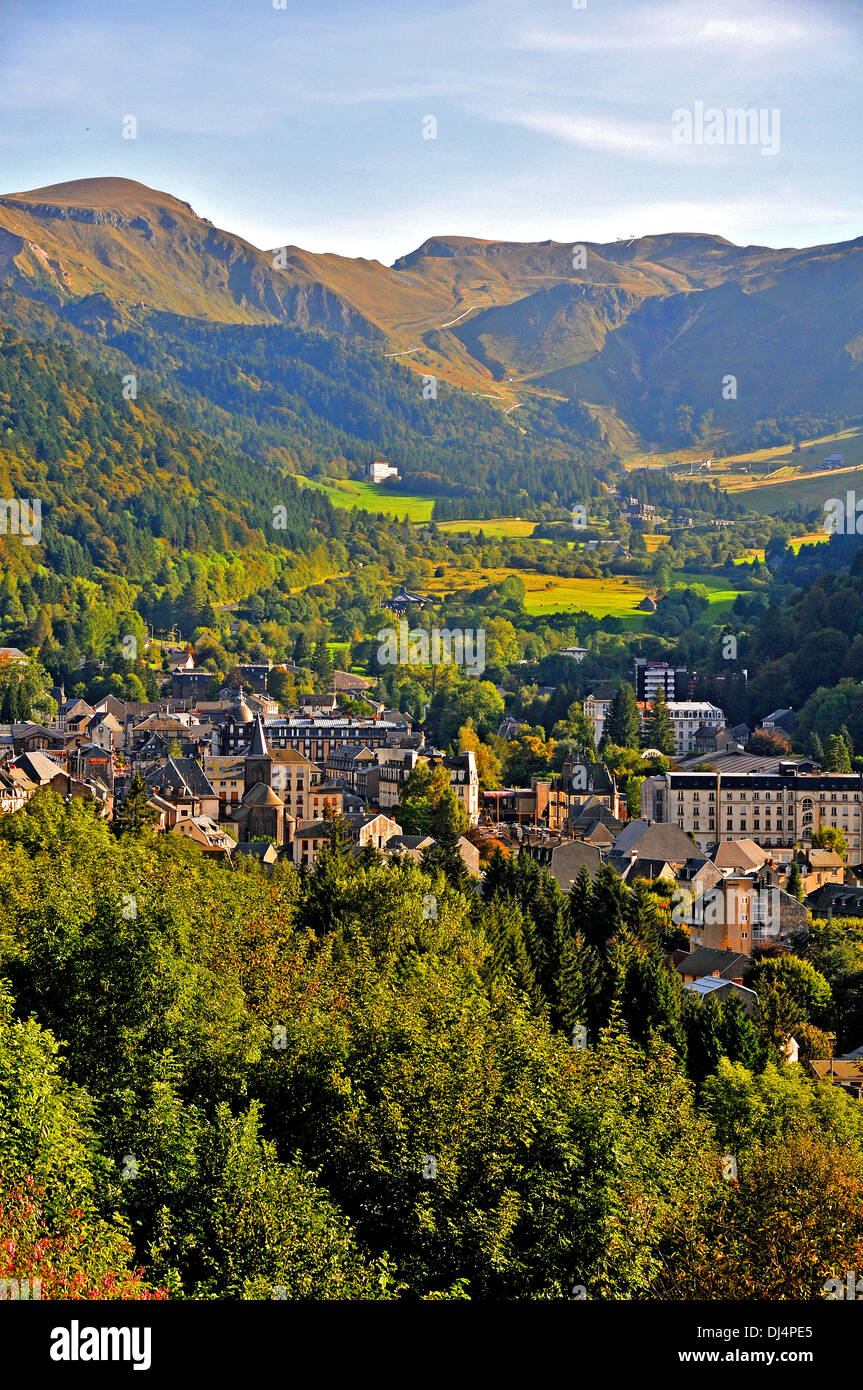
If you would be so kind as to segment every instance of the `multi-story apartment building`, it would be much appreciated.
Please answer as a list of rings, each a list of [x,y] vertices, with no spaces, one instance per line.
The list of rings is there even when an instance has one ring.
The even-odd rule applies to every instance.
[[[346,744],[331,749],[326,758],[326,771],[330,777],[344,781],[354,792],[364,800],[377,800],[379,771],[377,758],[383,750],[373,750],[365,745]]]
[[[765,847],[789,847],[800,841],[805,844],[815,830],[824,825],[842,830],[848,842],[850,862],[860,862],[863,801],[863,775],[842,773],[802,773],[792,764],[782,762],[776,772],[723,773],[715,772],[670,772],[646,779],[641,788],[641,815],[647,819],[677,823],[686,833],[692,832],[700,849],[707,849],[720,841],[752,838]]]
[[[204,773],[218,797],[220,815],[241,802],[244,792],[245,757],[235,755],[225,756],[217,755],[205,755],[201,760]]]
[[[705,727],[716,729],[724,728],[728,722],[722,709],[706,700],[694,701],[684,700],[682,701],[668,701],[668,707],[675,738],[675,754],[681,755],[695,751],[696,735],[699,730]],[[642,708],[642,720],[644,724],[649,713],[649,705]]]
[[[312,760],[323,763],[331,749],[347,745],[364,745],[372,749],[393,746],[412,730],[409,719],[394,716],[386,719],[360,719],[334,716],[308,717],[286,714],[264,717],[264,725],[267,743],[271,751],[291,748]],[[251,735],[251,720],[244,716],[251,711],[238,707],[229,714],[219,733],[219,753],[226,754],[241,752],[245,747]]]
[[[634,662],[636,696],[638,701],[651,702],[655,697],[657,690],[662,689],[667,700],[686,700],[690,693],[691,682],[687,667],[676,667],[664,661],[651,661],[641,657],[636,657]]]
[[[675,754],[681,756],[695,750],[696,734],[704,726],[717,729],[726,727],[727,719],[722,709],[706,700],[678,700],[668,699],[667,703],[675,739]],[[596,686],[584,700],[583,707],[586,717],[591,721],[596,743],[600,742],[617,687],[613,685]],[[640,699],[638,705],[643,731],[650,713],[650,701]],[[655,698],[656,689],[661,688],[658,681],[650,700]]]
[[[618,687],[616,682],[596,684],[585,698],[583,702],[583,712],[592,725],[595,741],[597,745],[602,737],[604,729],[604,724]]]

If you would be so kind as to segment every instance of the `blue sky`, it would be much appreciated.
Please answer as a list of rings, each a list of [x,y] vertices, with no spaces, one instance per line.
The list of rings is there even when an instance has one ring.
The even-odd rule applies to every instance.
[[[124,175],[175,193],[209,219],[265,248],[286,243],[391,261],[435,234],[456,234],[520,240],[604,240],[665,231],[714,232],[737,242],[801,246],[863,235],[863,194],[859,174],[863,85],[862,0],[760,0],[722,4],[699,0],[591,0],[580,10],[569,0],[415,0],[287,0],[284,10],[261,0],[4,0],[0,22],[0,165],[5,193],[96,175]],[[781,137],[777,154],[765,156],[757,145],[682,145],[672,141],[672,113],[696,104],[779,110]],[[137,139],[122,139],[126,115],[137,118]],[[437,121],[437,139],[422,139],[427,116]]]

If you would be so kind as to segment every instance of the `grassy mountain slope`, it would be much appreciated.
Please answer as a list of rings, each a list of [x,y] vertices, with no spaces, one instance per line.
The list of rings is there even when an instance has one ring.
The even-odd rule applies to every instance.
[[[48,299],[85,327],[101,311],[133,323],[143,311],[154,310],[233,323],[283,322],[369,335],[373,328],[330,288],[298,267],[275,268],[272,258],[239,237],[220,230],[175,197],[126,179],[105,178],[83,180],[5,196],[0,201],[0,283]]]
[[[519,404],[498,444],[506,455],[513,440],[549,430],[558,459],[586,444],[591,420],[615,447],[685,446],[702,437],[720,451],[768,441],[777,421],[804,431],[844,424],[859,414],[863,240],[805,250],[740,247],[709,235],[668,234],[606,244],[586,243],[583,267],[567,242],[516,243],[437,235],[391,266],[287,247],[276,257],[196,216],[186,202],[123,178],[79,181],[0,197],[0,312],[24,331],[69,338],[79,351],[92,340],[102,352],[153,336],[155,322],[168,326],[179,357],[161,373],[161,384],[188,390],[191,366],[181,340],[202,323],[244,329],[294,329],[338,338],[350,358],[357,343],[367,343],[368,396],[387,396],[393,364],[406,374],[435,374],[499,413]],[[393,429],[375,429],[365,408],[334,380],[328,428],[357,435],[379,452],[390,446]],[[292,434],[303,406],[255,408],[247,392],[247,432],[282,429],[281,459],[297,462],[309,440]],[[556,401],[584,403],[563,428]],[[737,398],[723,401],[722,380],[729,373],[738,378]],[[209,398],[214,409],[237,410],[234,400]],[[359,463],[349,448],[336,447],[336,454]],[[428,411],[419,433],[435,427]],[[257,374],[253,391],[269,394]],[[445,476],[439,459],[430,472]]]

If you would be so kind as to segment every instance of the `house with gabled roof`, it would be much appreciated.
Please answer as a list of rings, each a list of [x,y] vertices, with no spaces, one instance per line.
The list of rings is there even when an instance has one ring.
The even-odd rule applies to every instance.
[[[744,970],[751,964],[749,956],[741,952],[704,946],[697,946],[693,950],[681,954],[674,967],[685,983],[707,977],[711,977],[742,982]]]
[[[732,999],[739,999],[745,1013],[748,1017],[754,1012],[758,999],[756,992],[732,980],[706,976],[684,983],[683,989],[692,994],[702,1003],[708,1000],[724,1003]]]
[[[171,828],[172,832],[196,843],[208,858],[229,859],[236,846],[235,840],[223,830],[213,818],[203,815],[179,820]]]
[[[806,895],[813,893],[825,884],[843,884],[845,867],[843,859],[836,851],[820,849],[804,848],[795,855],[803,877],[803,888]]]
[[[200,763],[195,758],[169,757],[164,764],[145,773],[145,780],[150,790],[172,805],[177,813],[175,819],[192,818],[203,815],[217,820],[219,809],[218,796],[206,776]]]
[[[380,851],[385,851],[388,843],[393,837],[402,835],[402,828],[397,822],[380,812],[365,813],[351,813],[340,818],[352,846],[359,848],[371,847]],[[293,862],[298,867],[311,868],[322,847],[330,838],[332,831],[332,822],[321,819],[301,823],[296,828],[293,841]]]
[[[695,850],[692,840],[675,823],[644,820],[633,820],[626,824],[615,839],[613,849],[608,862],[620,872],[631,862],[640,859],[665,862],[676,869],[681,868],[693,857]]]
[[[271,841],[260,840],[251,842],[238,842],[235,846],[231,863],[235,865],[242,860],[255,860],[269,872],[279,859],[279,852],[277,846]]]
[[[531,857],[546,868],[564,893],[569,892],[583,867],[586,869],[593,880],[602,864],[602,854],[599,848],[578,840],[565,840],[556,842],[549,837],[534,838],[529,836],[524,839],[524,848]]]

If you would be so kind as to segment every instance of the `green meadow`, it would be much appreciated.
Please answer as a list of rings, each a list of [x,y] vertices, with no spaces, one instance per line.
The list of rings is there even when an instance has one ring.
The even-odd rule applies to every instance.
[[[532,536],[536,522],[519,518],[496,518],[487,520],[457,520],[439,523],[439,531],[444,532],[462,534],[478,534],[481,530],[488,538],[522,538]]]
[[[599,578],[578,578],[551,576],[530,571],[483,567],[479,568],[452,568],[444,575],[428,580],[424,587],[429,593],[446,594],[503,582],[510,574],[519,576],[525,584],[525,612],[537,616],[582,610],[598,617],[613,616],[621,618],[627,627],[636,630],[642,625],[645,614],[638,612],[638,605],[647,591],[638,580],[625,577]]]
[[[407,521],[424,523],[430,521],[435,499],[427,496],[396,493],[382,486],[356,480],[336,480],[326,483],[298,476],[297,480],[303,486],[312,487],[325,493],[334,506],[350,510],[358,509]]]

